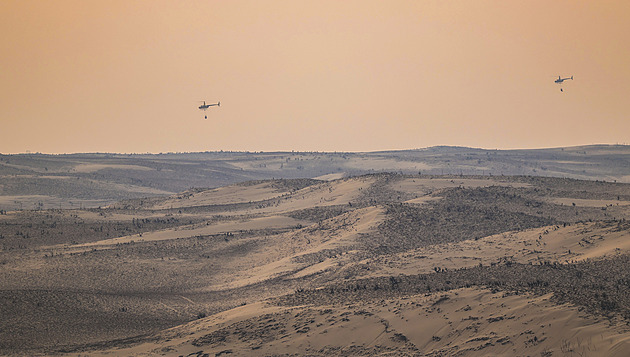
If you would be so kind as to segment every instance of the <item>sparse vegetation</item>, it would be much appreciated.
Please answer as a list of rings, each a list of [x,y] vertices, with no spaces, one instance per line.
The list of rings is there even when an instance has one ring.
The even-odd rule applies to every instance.
[[[132,198],[109,207],[70,210],[46,209],[0,210],[0,316],[0,353],[80,351],[106,340],[138,341],[125,339],[196,320],[203,325],[213,314],[269,299],[278,311],[231,323],[195,337],[191,343],[203,349],[221,347],[216,353],[238,352],[229,344],[245,344],[254,352],[284,336],[327,335],[330,328],[365,319],[377,324],[389,346],[362,346],[332,347],[310,352],[314,355],[407,351],[410,355],[419,351],[412,334],[398,330],[375,308],[379,306],[403,321],[411,316],[400,313],[397,306],[426,297],[421,314],[440,314],[445,307],[458,302],[452,292],[462,288],[481,288],[506,296],[552,293],[554,304],[569,303],[592,315],[630,323],[630,256],[623,245],[602,259],[579,260],[581,254],[612,236],[621,238],[630,231],[630,210],[624,204],[599,206],[601,200],[630,201],[630,185],[554,178],[435,176],[423,169],[423,175],[377,173],[328,182],[309,179],[253,181],[232,186],[233,191],[255,187],[263,198],[213,202],[213,189],[192,189],[167,197]],[[497,247],[507,243],[508,237],[518,237],[518,248],[533,256],[529,264],[515,258],[512,251],[490,262],[463,250],[464,244],[482,249],[485,237],[492,236]],[[504,315],[483,315],[469,305],[461,307],[462,315],[456,319],[474,333],[479,324],[501,325],[512,317]],[[402,269],[402,265],[431,260],[437,253],[421,249],[460,243],[461,251],[419,273]],[[547,349],[544,334],[526,333],[522,339],[539,354],[578,351],[575,342],[568,340],[556,349]],[[514,336],[474,336],[468,340],[477,350],[516,343]],[[581,237],[574,244],[545,255],[545,246],[559,231]],[[275,157],[286,171],[311,170],[305,155]],[[443,354],[448,354],[449,334],[439,332],[425,338]],[[164,174],[178,165],[139,160],[135,163],[150,168],[159,166]],[[336,162],[353,160],[351,154],[319,158]],[[67,169],[47,162],[48,175]],[[177,208],[164,208],[165,199],[181,203]],[[466,261],[465,265],[453,267],[449,259]],[[59,326],[53,331],[40,329],[42,325]],[[107,171],[96,171],[88,175],[106,175]],[[555,198],[578,202],[563,204]]]

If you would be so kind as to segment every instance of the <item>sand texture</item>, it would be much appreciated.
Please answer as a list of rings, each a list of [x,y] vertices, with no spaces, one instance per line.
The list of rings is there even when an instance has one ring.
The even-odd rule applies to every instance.
[[[525,176],[439,176],[381,173],[349,177],[327,176],[325,180],[305,179],[256,180],[214,188],[197,188],[150,197],[127,199],[97,208],[6,210],[0,216],[0,355],[133,356],[287,356],[300,355],[323,356],[488,356],[625,356],[629,348],[630,297],[627,293],[630,282],[630,184]],[[85,162],[74,169],[84,174],[123,169],[145,172],[142,168]],[[354,167],[366,164],[355,159]]]

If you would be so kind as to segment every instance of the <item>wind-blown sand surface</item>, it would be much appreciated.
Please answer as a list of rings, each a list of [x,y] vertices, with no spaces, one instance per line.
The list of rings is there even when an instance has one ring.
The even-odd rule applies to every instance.
[[[600,208],[605,209],[610,206],[625,206],[630,205],[630,201],[623,201],[610,199],[608,200],[586,199],[572,198],[554,198],[550,200],[553,203],[563,205],[571,205],[581,207],[596,207]]]
[[[546,262],[563,263],[574,262],[623,254],[630,252],[630,238],[627,231],[617,230],[615,226],[608,226],[597,223],[581,223],[563,227],[554,225],[517,232],[507,232],[478,239],[445,244],[438,244],[372,260],[363,262],[365,264],[378,266],[370,276],[385,276],[403,274],[429,273],[437,269],[456,269],[481,265],[499,264],[503,261],[508,261],[526,264],[538,264]]]
[[[133,242],[146,242],[168,240],[194,237],[208,235],[226,234],[239,231],[286,228],[290,227],[306,225],[313,222],[281,216],[267,216],[248,219],[243,219],[236,221],[212,223],[208,222],[194,225],[184,226],[134,235],[120,237],[88,243],[73,246],[78,247],[103,246],[128,243]]]
[[[445,146],[411,150],[363,153],[287,152],[223,152],[144,154],[121,154],[101,153],[58,155],[34,154],[0,155],[0,196],[16,196],[12,201],[0,201],[0,209],[34,209],[25,205],[32,195],[46,196],[39,201],[42,209],[61,208],[78,208],[68,203],[83,200],[83,207],[94,208],[126,199],[155,197],[181,192],[194,187],[220,188],[241,182],[275,179],[317,178],[327,180],[381,172],[395,172],[407,174],[444,175],[489,175],[495,177],[506,175],[528,175],[622,182],[630,182],[630,166],[627,162],[630,145],[594,145],[577,147],[524,150],[491,150]]]
[[[94,356],[122,355],[135,356],[166,355],[246,355],[250,356],[271,355],[338,355],[342,356],[365,355],[449,355],[453,356],[490,355],[572,355],[625,356],[630,346],[630,332],[627,328],[613,327],[608,323],[584,314],[575,307],[568,305],[557,305],[550,301],[550,296],[513,295],[481,289],[469,289],[463,288],[442,293],[409,296],[401,299],[359,302],[347,305],[333,305],[282,307],[261,303],[240,307],[162,332],[155,342],[144,343],[130,348],[114,349],[88,354]]]
[[[192,189],[173,195],[125,200],[100,209],[13,211],[0,215],[0,344],[0,353],[20,355],[162,355],[166,356],[265,355],[453,355],[478,356],[623,355],[628,349],[630,302],[626,294],[630,273],[624,266],[630,250],[630,185],[533,177],[484,177],[378,174],[321,181],[308,179],[256,181],[213,189]],[[573,284],[562,291],[554,288],[564,282]]]
[[[154,209],[162,209],[188,207],[211,205],[224,205],[266,200],[278,197],[288,192],[288,190],[283,190],[273,187],[272,182],[263,182],[263,183],[247,186],[242,186],[234,185],[200,192],[181,195],[177,195],[166,200],[163,200],[158,204],[152,207]]]

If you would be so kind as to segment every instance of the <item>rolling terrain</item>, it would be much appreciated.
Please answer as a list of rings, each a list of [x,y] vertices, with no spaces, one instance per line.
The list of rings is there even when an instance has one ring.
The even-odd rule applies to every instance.
[[[552,177],[468,175],[431,175],[414,173],[378,173],[324,180],[308,178],[252,180],[214,188],[194,188],[167,195],[130,197],[94,208],[9,210],[0,214],[0,351],[1,355],[154,355],[177,356],[254,355],[531,355],[552,356],[623,355],[630,346],[630,299],[626,293],[630,280],[630,185],[621,182],[591,181]]]
[[[107,205],[124,199],[162,196],[182,192],[191,188],[216,188],[253,180],[306,178],[327,180],[374,173],[391,172],[406,174],[445,175],[541,176],[617,182],[630,182],[630,145],[593,145],[577,147],[517,150],[492,150],[444,146],[410,150],[356,153],[304,152],[219,152],[140,154],[110,154],[104,153],[56,155],[36,154],[0,155],[0,210],[31,209],[94,208]]]

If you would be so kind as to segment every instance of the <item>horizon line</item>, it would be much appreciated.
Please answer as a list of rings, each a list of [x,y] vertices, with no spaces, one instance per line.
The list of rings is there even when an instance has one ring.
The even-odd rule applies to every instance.
[[[436,145],[427,147],[407,149],[389,149],[366,151],[329,151],[307,150],[222,150],[190,151],[147,152],[102,152],[98,151],[88,152],[68,152],[60,153],[32,152],[28,150],[24,152],[8,153],[0,152],[1,156],[22,155],[43,155],[52,156],[75,155],[170,155],[193,154],[220,153],[247,153],[251,154],[272,153],[315,153],[338,154],[351,154],[392,152],[413,151],[419,151],[437,148],[452,148],[494,151],[548,150],[567,149],[587,147],[613,147],[617,146],[624,147],[630,145],[626,143],[618,143],[612,144],[600,143],[598,144],[587,144],[566,146],[527,148],[493,148],[473,147],[457,145]]]

